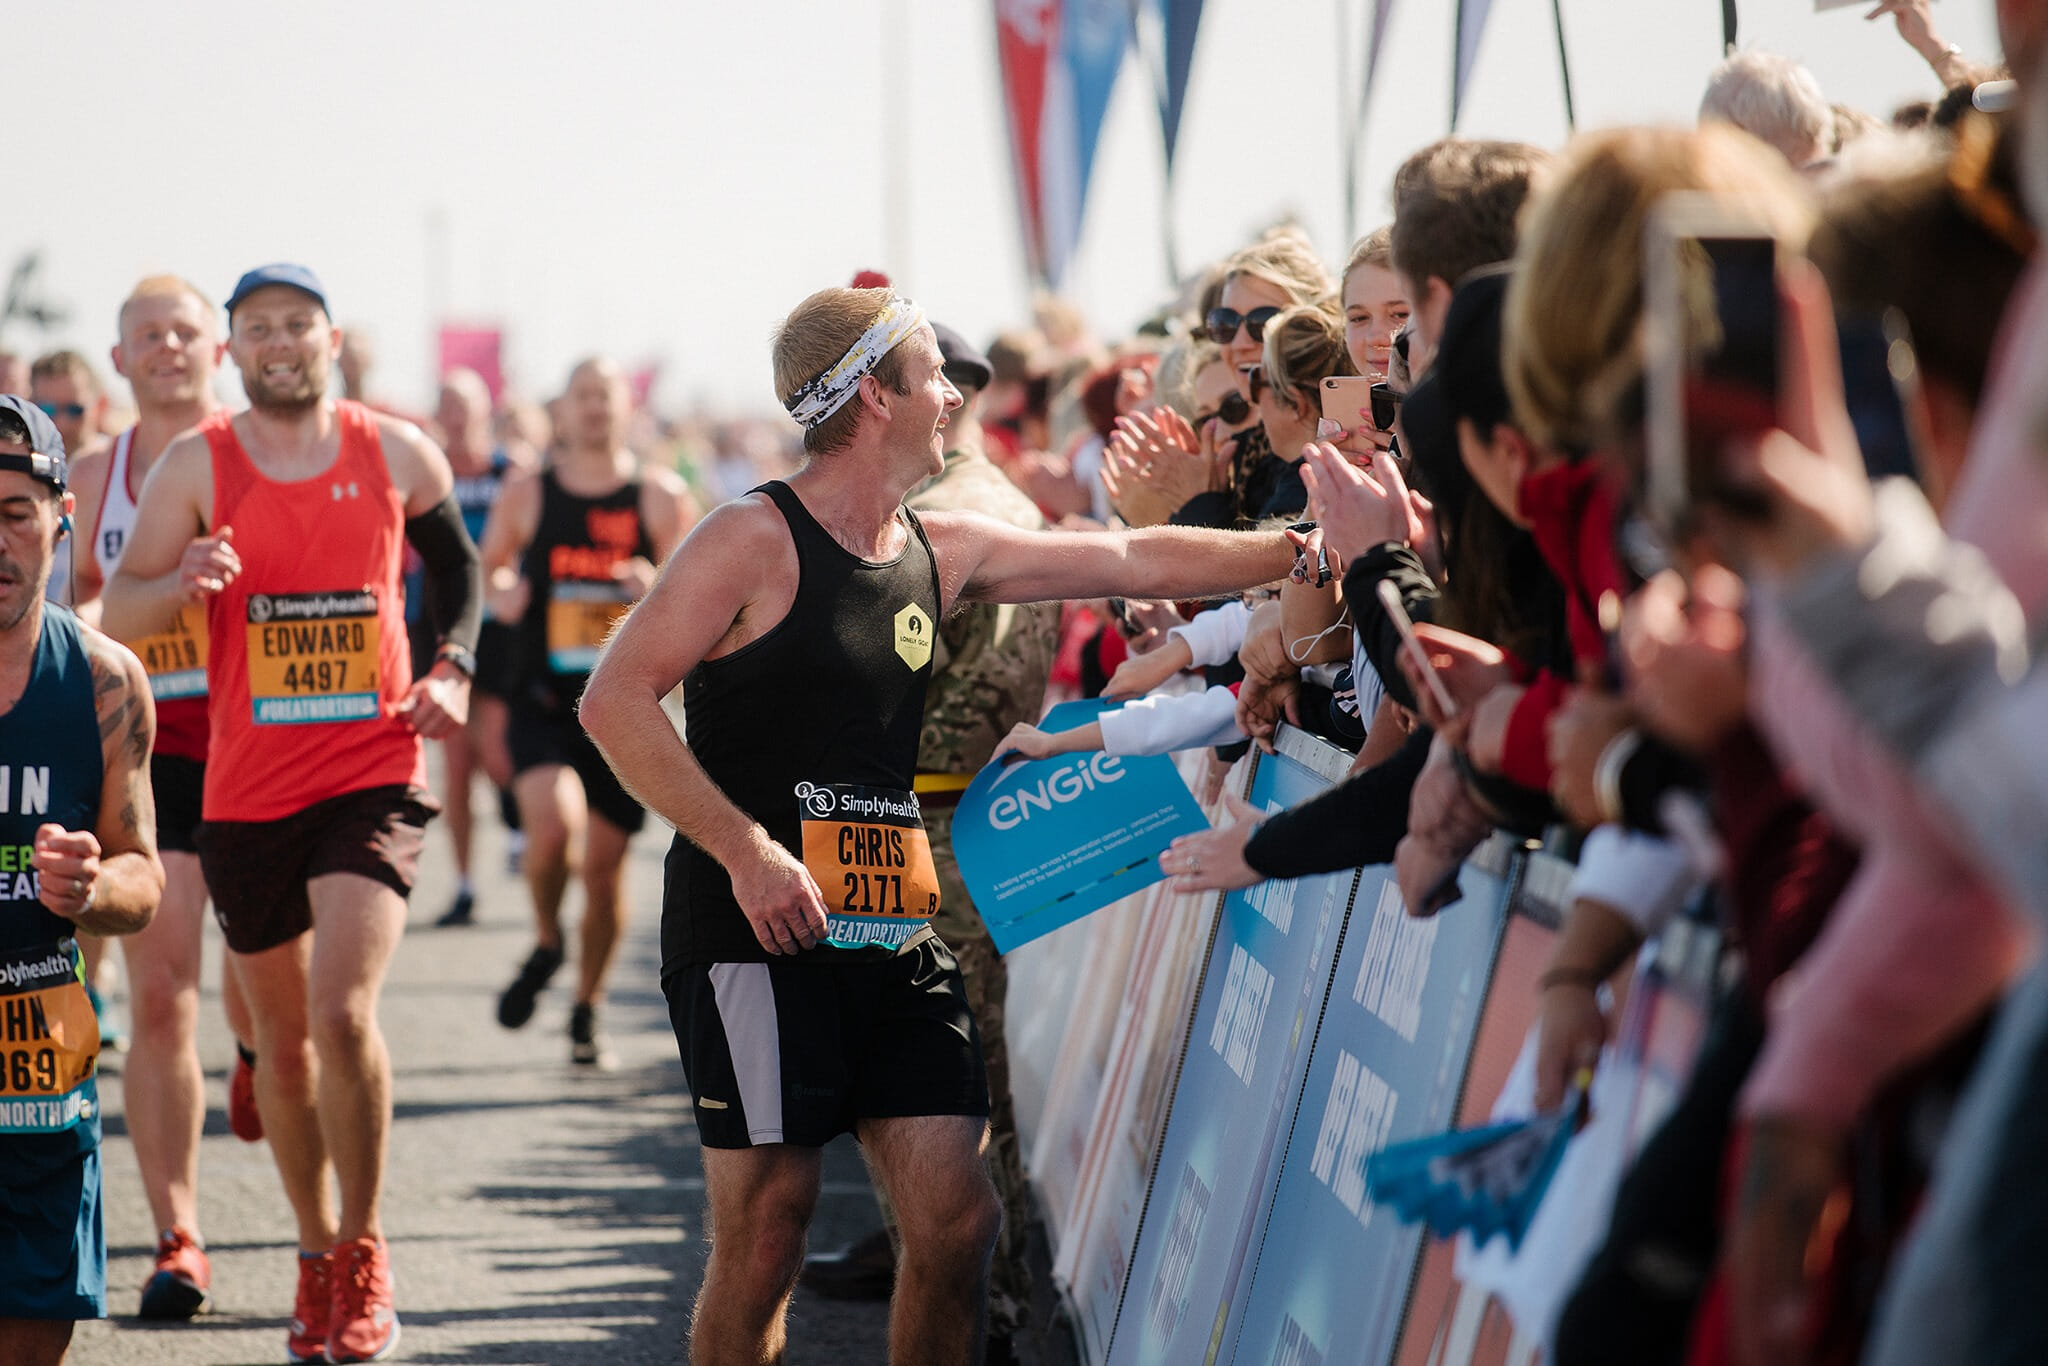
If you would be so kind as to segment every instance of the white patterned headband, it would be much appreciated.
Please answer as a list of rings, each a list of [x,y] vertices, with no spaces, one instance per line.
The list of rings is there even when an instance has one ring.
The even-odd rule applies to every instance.
[[[908,298],[893,297],[868,329],[839,361],[798,388],[784,404],[793,419],[807,430],[817,427],[840,409],[858,389],[860,379],[872,372],[881,359],[925,323],[925,312]]]

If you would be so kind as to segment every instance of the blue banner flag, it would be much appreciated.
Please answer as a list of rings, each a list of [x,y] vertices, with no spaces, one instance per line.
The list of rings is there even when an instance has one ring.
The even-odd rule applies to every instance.
[[[1208,828],[1208,823],[1169,756],[1116,756],[1093,751],[984,767],[963,794],[953,818],[952,839],[962,878],[998,949],[1004,953],[1163,879],[1157,857],[1178,835]],[[1053,708],[1040,724],[1043,729],[1057,731],[1088,723],[1109,708],[1100,701],[1076,701]]]

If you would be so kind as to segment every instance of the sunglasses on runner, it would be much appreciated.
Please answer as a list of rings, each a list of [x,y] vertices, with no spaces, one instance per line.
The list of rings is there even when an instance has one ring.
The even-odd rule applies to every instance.
[[[1243,423],[1250,414],[1250,404],[1243,395],[1233,390],[1223,397],[1216,408],[1196,415],[1192,425],[1198,432],[1212,420],[1219,419],[1227,426],[1235,427]]]
[[[48,416],[52,418],[82,419],[86,414],[86,407],[76,403],[59,403],[39,402],[35,405]]]
[[[1283,310],[1273,306],[1263,306],[1242,314],[1235,310],[1221,307],[1210,310],[1205,319],[1207,333],[1210,339],[1220,345],[1228,345],[1234,340],[1241,325],[1247,330],[1252,341],[1263,342],[1264,327]]]

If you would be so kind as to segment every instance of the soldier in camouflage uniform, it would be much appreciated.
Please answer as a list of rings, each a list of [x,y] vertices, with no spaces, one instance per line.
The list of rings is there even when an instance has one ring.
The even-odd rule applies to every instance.
[[[1030,1308],[1030,1274],[1024,1258],[1024,1233],[1031,1215],[1010,1088],[1005,1033],[1006,967],[961,879],[950,836],[954,810],[961,793],[1015,723],[1038,719],[1058,640],[1060,604],[975,604],[957,611],[939,630],[921,732],[916,787],[940,885],[941,907],[932,924],[959,962],[981,1037],[990,1091],[990,1166],[1005,1213],[990,1276],[989,1362],[1000,1361],[994,1346],[1024,1329]],[[982,452],[980,424],[973,419],[976,397],[991,375],[989,363],[950,329],[934,323],[947,377],[965,398],[947,426],[957,445],[944,454],[945,468],[906,500],[915,510],[973,510],[1035,531],[1045,524],[1036,507]],[[839,1258],[814,1258],[805,1273],[805,1283],[823,1292],[819,1263],[849,1262],[862,1254],[853,1249]]]

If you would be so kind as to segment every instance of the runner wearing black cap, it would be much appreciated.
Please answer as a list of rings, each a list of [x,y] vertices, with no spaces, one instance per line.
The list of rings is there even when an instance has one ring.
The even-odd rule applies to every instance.
[[[45,416],[21,396],[0,394],[0,1005],[0,1065],[9,1081],[0,1098],[0,1355],[12,1366],[50,1366],[63,1360],[77,1319],[103,1317],[106,1250],[100,1188],[96,1022],[82,983],[77,933],[130,934],[147,926],[163,889],[147,768],[155,722],[148,681],[135,655],[43,597],[56,546],[71,530],[62,441]]]
[[[939,889],[912,788],[936,627],[958,603],[1120,595],[1177,599],[1236,590],[1286,574],[1295,552],[1284,534],[1159,528],[1121,534],[1028,532],[969,512],[910,513],[901,502],[911,487],[942,470],[948,418],[960,401],[921,309],[882,290],[825,289],[786,319],[774,344],[777,393],[806,432],[804,467],[710,513],[684,543],[600,660],[582,700],[583,723],[629,789],[680,831],[666,865],[663,974],[704,1145],[714,1240],[692,1331],[699,1360],[773,1360],[820,1182],[821,1147],[839,1132],[856,1132],[897,1213],[903,1240],[890,1333],[892,1360],[978,1362],[986,1271],[1001,1215],[983,1160],[989,1102],[976,1031],[953,956],[928,927]],[[686,682],[687,745],[659,703]]]

